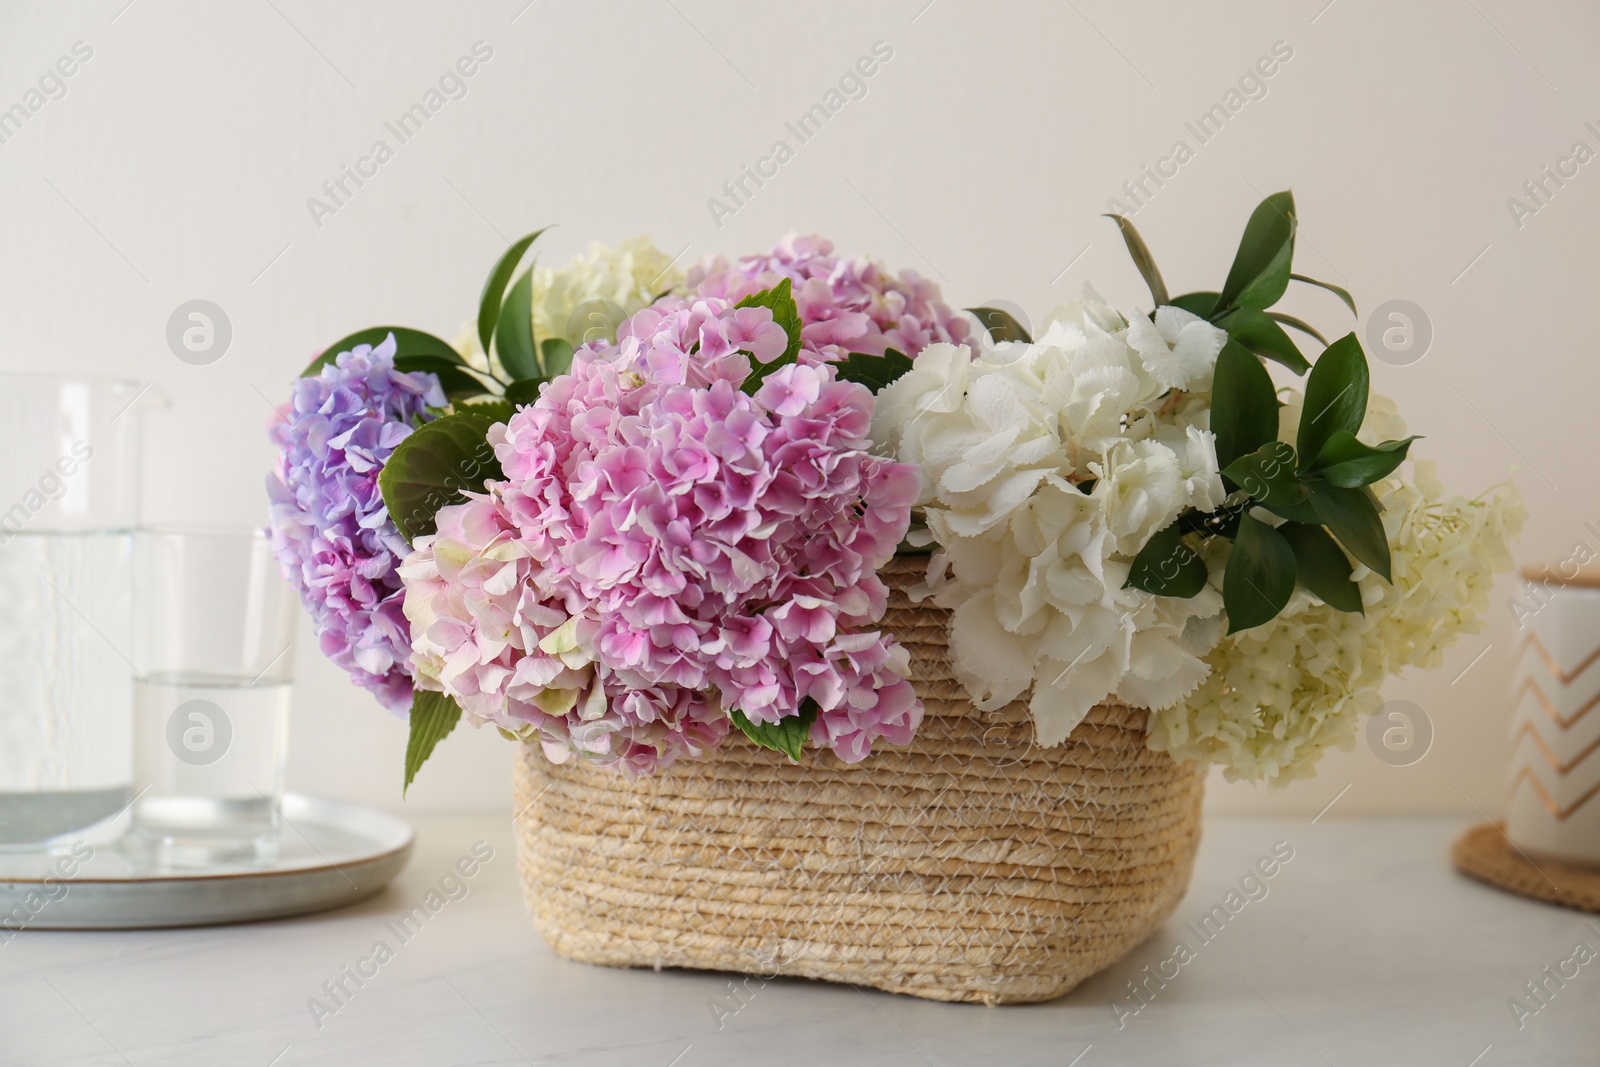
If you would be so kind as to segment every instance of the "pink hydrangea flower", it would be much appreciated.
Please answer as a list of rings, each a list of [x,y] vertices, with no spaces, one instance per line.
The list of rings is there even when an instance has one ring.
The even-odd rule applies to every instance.
[[[825,360],[838,360],[854,351],[880,355],[889,347],[913,357],[932,342],[967,343],[971,329],[969,320],[943,303],[938,285],[910,270],[895,274],[865,257],[844,260],[834,255],[832,243],[818,236],[788,235],[767,254],[743,257],[731,265],[720,255],[689,270],[686,286],[699,296],[721,298],[732,302],[773,287],[789,277],[803,324],[802,336],[805,347]]]
[[[815,704],[811,741],[852,763],[868,756],[874,742],[907,743],[923,713],[907,679],[905,650],[878,628],[888,594],[877,573],[903,538],[919,484],[915,469],[870,454],[871,393],[817,361],[786,365],[768,375],[753,396],[740,390],[755,361],[771,362],[787,342],[766,308],[735,309],[727,299],[666,300],[625,322],[615,344],[586,346],[571,368],[490,436],[507,477],[487,498],[441,513],[439,536],[423,542],[405,568],[419,684],[437,684],[475,714],[522,733],[531,725],[553,759],[575,754],[642,774],[720,745],[735,708],[756,722],[775,722]],[[551,656],[575,675],[552,673]]]
[[[539,568],[498,498],[474,495],[465,503],[440,509],[436,534],[420,538],[400,571],[405,583],[405,611],[412,628],[412,664],[417,688],[448,692],[475,722],[489,722],[522,739],[541,741],[549,758],[560,763],[575,753],[637,773],[653,773],[683,756],[698,757],[720,744],[729,727],[728,717],[687,690],[627,689],[585,650],[593,644],[594,622],[542,599],[531,578]]]

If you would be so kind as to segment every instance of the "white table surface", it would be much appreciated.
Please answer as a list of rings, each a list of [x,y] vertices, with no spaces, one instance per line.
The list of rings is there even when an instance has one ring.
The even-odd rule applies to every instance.
[[[528,923],[516,883],[509,822],[498,814],[420,819],[418,848],[406,872],[381,896],[340,911],[299,919],[220,928],[112,933],[23,932],[0,946],[0,1065],[194,1065],[240,1067],[576,1064],[693,1067],[716,1064],[1037,1065],[1096,1067],[1102,1064],[1427,1065],[1600,1064],[1600,958],[1590,962],[1539,1006],[1523,986],[1570,957],[1579,941],[1600,951],[1600,919],[1516,898],[1458,876],[1448,866],[1447,849],[1462,820],[1210,820],[1190,893],[1167,924],[1125,961],[1049,1004],[998,1008],[942,1004],[802,980],[774,980],[734,1001],[726,974],[611,970],[567,962],[546,949]],[[1209,944],[1186,926],[1220,903],[1250,867],[1282,840],[1295,855]],[[492,846],[494,857],[404,945],[387,925],[423,898],[478,840]],[[397,948],[390,958],[319,1028],[307,1001],[382,940]],[[1111,1004],[1132,1005],[1125,984],[1170,955],[1181,938],[1195,954],[1138,1014],[1119,1019]],[[1518,1023],[1508,1003],[1516,997],[1541,1010]]]

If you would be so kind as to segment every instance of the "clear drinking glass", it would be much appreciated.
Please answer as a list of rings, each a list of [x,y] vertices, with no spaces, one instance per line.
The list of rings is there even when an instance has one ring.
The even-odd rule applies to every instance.
[[[128,821],[120,817],[132,795],[132,690],[128,668],[132,629],[130,574],[131,537],[139,519],[141,423],[146,410],[161,399],[158,391],[141,382],[80,380],[42,375],[0,375],[0,419],[5,425],[5,448],[0,451],[0,850],[54,849],[78,840],[97,843],[117,836]]]
[[[142,529],[135,537],[136,649],[134,735],[136,800],[133,809],[132,844],[166,866],[189,867],[236,863],[270,864],[276,859],[298,602],[282,577],[265,535],[259,530],[239,528]]]

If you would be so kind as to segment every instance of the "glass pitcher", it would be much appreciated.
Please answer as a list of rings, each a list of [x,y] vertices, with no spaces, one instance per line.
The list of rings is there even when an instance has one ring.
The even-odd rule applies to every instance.
[[[97,842],[119,834],[127,819],[117,818],[132,800],[131,535],[139,520],[142,412],[155,390],[141,382],[77,380],[40,375],[0,375],[0,423],[5,426],[6,447],[0,453],[0,849],[47,849],[81,839]]]

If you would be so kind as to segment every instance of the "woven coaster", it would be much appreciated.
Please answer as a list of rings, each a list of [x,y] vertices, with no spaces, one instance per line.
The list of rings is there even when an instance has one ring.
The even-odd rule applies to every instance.
[[[1456,841],[1452,849],[1452,859],[1456,868],[1464,873],[1507,891],[1581,910],[1600,913],[1600,870],[1549,860],[1542,860],[1536,864],[1514,847],[1497,825],[1485,823],[1471,828]]]

